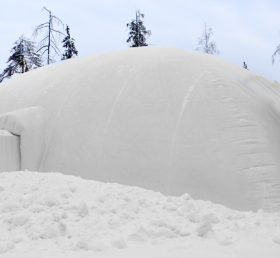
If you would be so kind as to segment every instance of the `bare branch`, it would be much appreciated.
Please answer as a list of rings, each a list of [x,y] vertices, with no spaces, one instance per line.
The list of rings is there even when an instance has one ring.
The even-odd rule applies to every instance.
[[[56,16],[52,15],[52,17],[55,21],[56,20],[57,23],[63,25],[64,27],[64,23],[60,20],[62,19],[60,19]]]
[[[51,34],[51,38],[50,40],[57,48],[57,41],[53,34],[51,32],[50,36]]]
[[[44,10],[48,12],[50,15],[51,13],[51,11],[45,7],[44,8],[43,6],[42,11]]]
[[[44,52],[45,54],[48,49],[46,48],[42,53],[43,56],[44,54]]]
[[[43,24],[36,27],[33,33],[33,36],[37,37],[37,36],[40,32],[42,30],[45,28],[49,28],[48,27],[48,23],[46,23],[47,25],[45,25]]]
[[[47,24],[43,24],[39,26],[38,25],[36,29],[39,30],[44,28],[48,28],[49,27],[49,23],[45,23]]]
[[[56,48],[59,52],[59,49],[56,44],[53,40],[51,40],[51,44],[52,42],[51,47]]]
[[[52,29],[52,31],[62,35],[64,36],[66,35],[62,32],[54,29]]]
[[[59,55],[61,52],[53,46],[51,44],[51,48],[54,50],[57,55]]]
[[[39,42],[42,42],[48,39],[48,36],[46,36]]]
[[[36,51],[39,52],[43,49],[48,47],[45,45],[41,47]]]

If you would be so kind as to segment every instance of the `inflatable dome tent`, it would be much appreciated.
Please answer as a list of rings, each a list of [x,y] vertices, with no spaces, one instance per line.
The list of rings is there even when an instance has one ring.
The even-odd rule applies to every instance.
[[[187,192],[194,198],[209,200],[242,210],[255,210],[261,208],[267,210],[280,210],[280,95],[279,86],[236,66],[227,63],[217,57],[171,49],[139,48],[85,59],[75,59],[29,72],[2,83],[0,91],[0,149],[3,153],[1,170],[15,170],[56,171],[96,180],[139,186],[172,195],[179,195]],[[5,165],[4,159],[11,161]],[[15,147],[8,148],[9,143]]]

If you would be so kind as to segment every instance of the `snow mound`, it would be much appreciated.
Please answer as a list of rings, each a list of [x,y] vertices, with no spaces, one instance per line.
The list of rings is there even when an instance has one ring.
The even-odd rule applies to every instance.
[[[180,195],[188,191],[194,198],[208,200],[241,210],[280,210],[280,121],[280,91],[278,86],[241,68],[231,65],[216,57],[172,49],[139,48],[85,59],[77,59],[31,71],[1,84],[0,91],[0,113],[9,123],[14,122],[24,128],[20,144],[22,163],[21,170],[57,171],[96,180],[139,186],[172,195]],[[42,108],[44,115],[29,112],[33,107]],[[7,129],[7,125],[0,122],[0,129]]]
[[[186,243],[204,240],[222,246],[237,246],[241,243],[246,242],[269,244],[271,249],[280,251],[280,213],[250,212],[240,212],[206,201],[194,200],[187,194],[177,197],[165,196],[159,193],[135,187],[131,187],[113,183],[104,183],[86,180],[72,176],[67,176],[57,173],[11,172],[12,173],[0,173],[0,254],[16,252],[21,253],[37,248],[65,251],[74,251],[78,257],[80,252],[86,251],[99,252],[129,248],[134,246],[159,245],[171,241]]]

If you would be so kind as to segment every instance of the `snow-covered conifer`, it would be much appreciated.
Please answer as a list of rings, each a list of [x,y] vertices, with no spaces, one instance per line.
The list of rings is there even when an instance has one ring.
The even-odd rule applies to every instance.
[[[63,42],[63,47],[66,48],[66,49],[63,55],[62,60],[69,59],[73,57],[75,54],[76,56],[78,55],[78,51],[76,49],[74,41],[75,41],[70,35],[70,30],[68,24],[66,27],[66,37],[63,39],[62,44]]]
[[[23,73],[41,66],[41,60],[40,55],[36,53],[35,49],[35,45],[34,42],[27,39],[23,36],[22,36],[14,43],[14,47],[11,50],[11,55],[8,59],[7,64],[8,62],[8,67],[4,69],[4,70],[0,76],[0,82],[2,82],[5,78],[9,78],[10,77],[15,73]]]
[[[139,9],[136,13],[136,18],[129,23],[127,25],[130,31],[129,34],[129,38],[127,39],[127,43],[130,43],[131,41],[131,46],[129,47],[137,47],[148,46],[148,44],[146,42],[146,38],[151,35],[151,31],[146,29],[146,28],[143,23],[144,14],[140,13]]]

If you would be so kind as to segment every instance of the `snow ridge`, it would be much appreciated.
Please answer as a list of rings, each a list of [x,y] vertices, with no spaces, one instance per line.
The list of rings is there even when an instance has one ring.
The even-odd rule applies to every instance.
[[[33,246],[45,246],[49,244],[58,250],[87,251],[97,252],[115,249],[125,249],[132,246],[141,246],[149,244],[156,245],[169,240],[182,240],[186,243],[194,239],[203,239],[213,241],[222,246],[230,246],[243,241],[256,241],[256,239],[270,243],[280,249],[280,213],[250,212],[240,212],[206,201],[193,200],[187,193],[179,197],[165,196],[159,193],[135,187],[130,187],[113,183],[102,183],[64,175],[56,173],[18,172],[0,173],[0,253],[6,253],[27,250]]]

